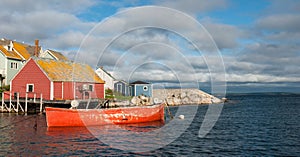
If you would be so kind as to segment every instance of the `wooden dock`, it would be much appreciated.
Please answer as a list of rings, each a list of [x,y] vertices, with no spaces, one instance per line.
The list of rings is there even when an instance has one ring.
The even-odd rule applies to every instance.
[[[26,93],[26,98],[20,98],[18,92],[13,98],[11,92],[9,95],[9,99],[5,99],[4,94],[3,92],[2,94],[2,98],[0,108],[0,112],[5,112],[26,113],[43,113],[45,108],[45,107],[50,106],[48,107],[53,107],[70,108],[71,106],[71,100],[43,100],[42,93],[38,99],[35,95],[33,98],[29,98]],[[89,107],[92,108],[98,106],[105,100],[100,100],[96,99],[94,100],[88,99],[84,99],[86,100],[77,100],[79,103],[79,107],[81,108],[85,108]]]

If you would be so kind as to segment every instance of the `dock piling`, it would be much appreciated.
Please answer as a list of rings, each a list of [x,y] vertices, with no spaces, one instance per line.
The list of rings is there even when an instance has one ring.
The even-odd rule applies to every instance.
[[[19,98],[19,93],[15,93],[17,94],[17,113],[19,110],[19,106],[21,110],[23,113],[24,111],[24,110],[20,103]]]
[[[26,93],[25,96],[25,113],[27,113],[28,105],[27,107],[28,101],[28,93]]]
[[[36,93],[34,93],[34,99],[33,100],[35,104],[36,101]]]
[[[17,95],[17,100],[16,111],[18,114],[19,108],[19,95],[20,94],[16,93]]]
[[[5,110],[4,109],[4,92],[2,92],[2,98],[1,107],[1,111]]]
[[[3,91],[2,96],[2,100],[1,111],[4,112],[5,111],[9,111],[9,107],[8,109],[7,103],[6,105],[5,102],[4,95],[5,95]],[[5,110],[4,111],[4,109],[5,109]]]
[[[12,103],[11,92],[10,93],[9,106],[9,112],[11,112]]]
[[[42,113],[42,108],[43,110],[42,105],[43,104],[42,101],[43,97],[41,92],[40,99],[40,113]]]

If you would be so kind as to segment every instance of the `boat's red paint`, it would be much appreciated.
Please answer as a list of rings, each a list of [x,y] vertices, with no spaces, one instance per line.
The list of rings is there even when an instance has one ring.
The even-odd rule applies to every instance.
[[[119,108],[97,109],[71,109],[59,108],[47,107],[45,108],[46,112],[47,127],[58,126],[93,126],[111,124],[125,124],[138,123],[156,121],[164,121],[164,104],[158,104],[160,105],[145,106],[125,107]]]

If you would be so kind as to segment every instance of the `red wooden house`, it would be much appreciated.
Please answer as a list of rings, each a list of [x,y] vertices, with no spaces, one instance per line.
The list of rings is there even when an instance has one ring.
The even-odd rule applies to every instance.
[[[43,99],[48,100],[71,100],[76,99],[99,98],[104,98],[104,82],[94,71],[91,67],[85,64],[71,62],[69,61],[60,61],[56,60],[35,58],[31,58],[17,74],[11,81],[11,93],[19,93],[19,96],[24,98],[27,92],[28,97],[31,98],[35,95],[38,99],[42,93]]]

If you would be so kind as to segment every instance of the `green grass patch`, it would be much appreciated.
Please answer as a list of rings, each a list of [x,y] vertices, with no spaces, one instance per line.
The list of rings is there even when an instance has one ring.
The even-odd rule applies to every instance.
[[[118,92],[113,91],[110,89],[106,89],[105,92],[105,99],[114,99],[118,101],[132,100],[131,99],[133,98],[130,96],[125,96]]]

